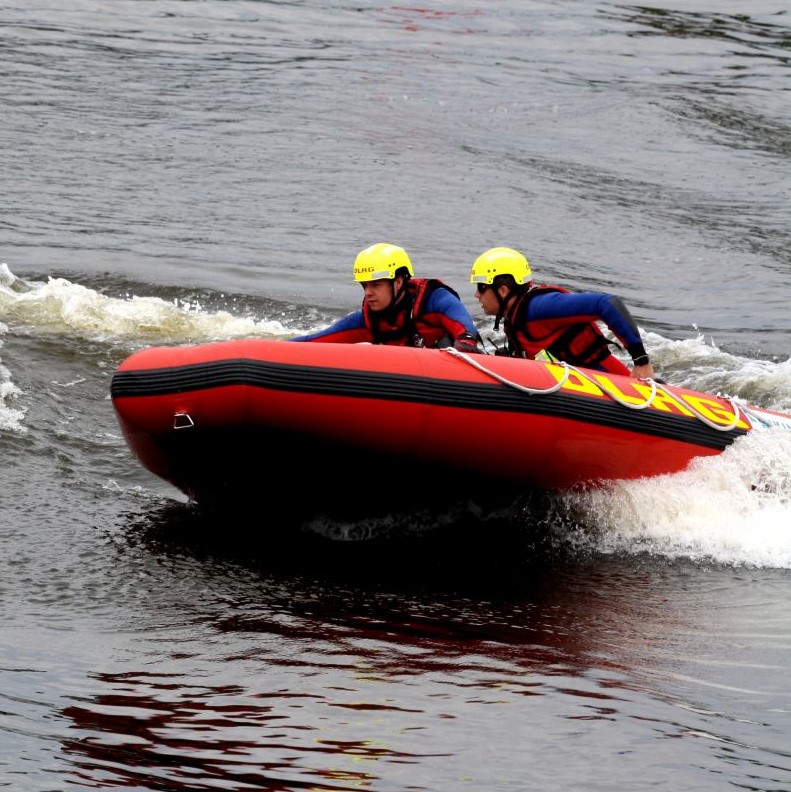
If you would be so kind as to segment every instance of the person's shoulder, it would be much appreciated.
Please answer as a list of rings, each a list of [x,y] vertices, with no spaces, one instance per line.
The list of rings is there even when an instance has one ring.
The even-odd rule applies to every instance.
[[[457,290],[445,282],[438,279],[429,279],[426,286],[427,298],[431,301],[446,301],[461,302],[460,296]]]

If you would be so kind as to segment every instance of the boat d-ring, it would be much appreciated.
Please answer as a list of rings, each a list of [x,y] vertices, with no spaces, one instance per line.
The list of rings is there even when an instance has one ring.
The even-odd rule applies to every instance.
[[[194,427],[194,421],[188,413],[174,413],[173,426],[174,430],[186,429]]]

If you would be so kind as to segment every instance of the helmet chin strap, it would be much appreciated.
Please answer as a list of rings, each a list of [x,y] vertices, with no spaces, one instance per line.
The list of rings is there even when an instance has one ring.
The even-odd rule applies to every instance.
[[[402,277],[402,282],[400,287],[397,293],[395,291],[394,283],[395,282],[391,281],[391,291],[393,295],[393,307],[399,301],[406,291],[407,279]]]
[[[391,291],[391,305],[385,310],[394,313],[396,312],[398,303],[406,292],[407,278],[403,277],[401,279],[401,285],[397,292],[395,291],[394,279],[390,281]]]
[[[398,304],[402,297],[406,293],[407,279],[402,277],[402,283],[397,292],[394,283],[394,279],[390,279],[391,300],[390,304],[385,308],[378,312],[382,316],[392,320],[398,312]]]
[[[495,319],[494,328],[495,332],[499,329],[499,325],[504,316],[508,304],[512,299],[516,299],[523,293],[531,288],[530,286],[517,284],[516,286],[508,286],[508,292],[506,296],[502,297],[498,289],[494,289],[497,297],[499,306]]]
[[[499,330],[499,325],[504,315],[508,298],[511,296],[510,290],[506,298],[501,297],[499,290],[492,287],[498,300],[499,307],[495,319],[494,328],[495,332]]]

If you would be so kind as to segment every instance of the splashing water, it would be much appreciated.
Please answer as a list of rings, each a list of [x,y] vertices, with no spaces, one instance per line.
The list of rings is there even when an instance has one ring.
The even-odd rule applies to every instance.
[[[157,297],[142,297],[133,295],[126,299],[110,297],[63,278],[50,278],[45,282],[24,282],[14,276],[5,264],[0,264],[0,313],[20,325],[35,328],[35,332],[63,333],[103,341],[131,340],[140,343],[188,343],[244,337],[274,337],[288,334],[280,321],[235,316],[225,311],[207,312],[200,305],[180,300],[167,301]]]
[[[562,499],[563,521],[583,522],[588,529],[584,539],[590,549],[609,554],[642,552],[674,558],[763,567],[791,568],[791,443],[791,432],[780,430],[751,433],[738,439],[720,455],[695,459],[686,470],[676,474],[616,483],[568,493]]]

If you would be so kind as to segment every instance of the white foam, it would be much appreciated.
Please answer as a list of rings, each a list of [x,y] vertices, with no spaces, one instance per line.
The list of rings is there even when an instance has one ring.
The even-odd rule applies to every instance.
[[[122,299],[107,296],[63,278],[50,278],[45,282],[24,282],[17,280],[3,263],[0,267],[0,307],[2,314],[17,325],[30,327],[38,334],[45,332],[90,338],[96,340],[130,340],[152,344],[201,342],[242,337],[274,337],[290,335],[280,321],[269,319],[256,320],[250,317],[239,317],[225,311],[207,311],[198,303],[132,295]]]
[[[599,489],[567,494],[565,504],[588,526],[595,529],[590,536],[591,545],[600,552],[646,552],[671,558],[687,558],[697,561],[711,560],[718,563],[791,569],[791,433],[781,429],[746,434],[718,456],[696,458],[688,469],[677,474],[617,483]]]
[[[682,340],[671,340],[653,333],[642,332],[656,369],[673,371],[670,380],[674,385],[712,394],[739,398],[754,405],[783,412],[791,412],[791,358],[780,362],[739,356],[722,351],[699,335],[695,338]]]
[[[12,405],[22,394],[20,389],[11,381],[11,374],[7,368],[2,365],[2,359],[0,359],[0,432],[10,432],[21,433],[27,430],[22,424],[25,414],[25,410],[21,408],[16,408]],[[4,333],[5,327],[0,323],[0,333]],[[3,343],[0,342],[0,349]]]

